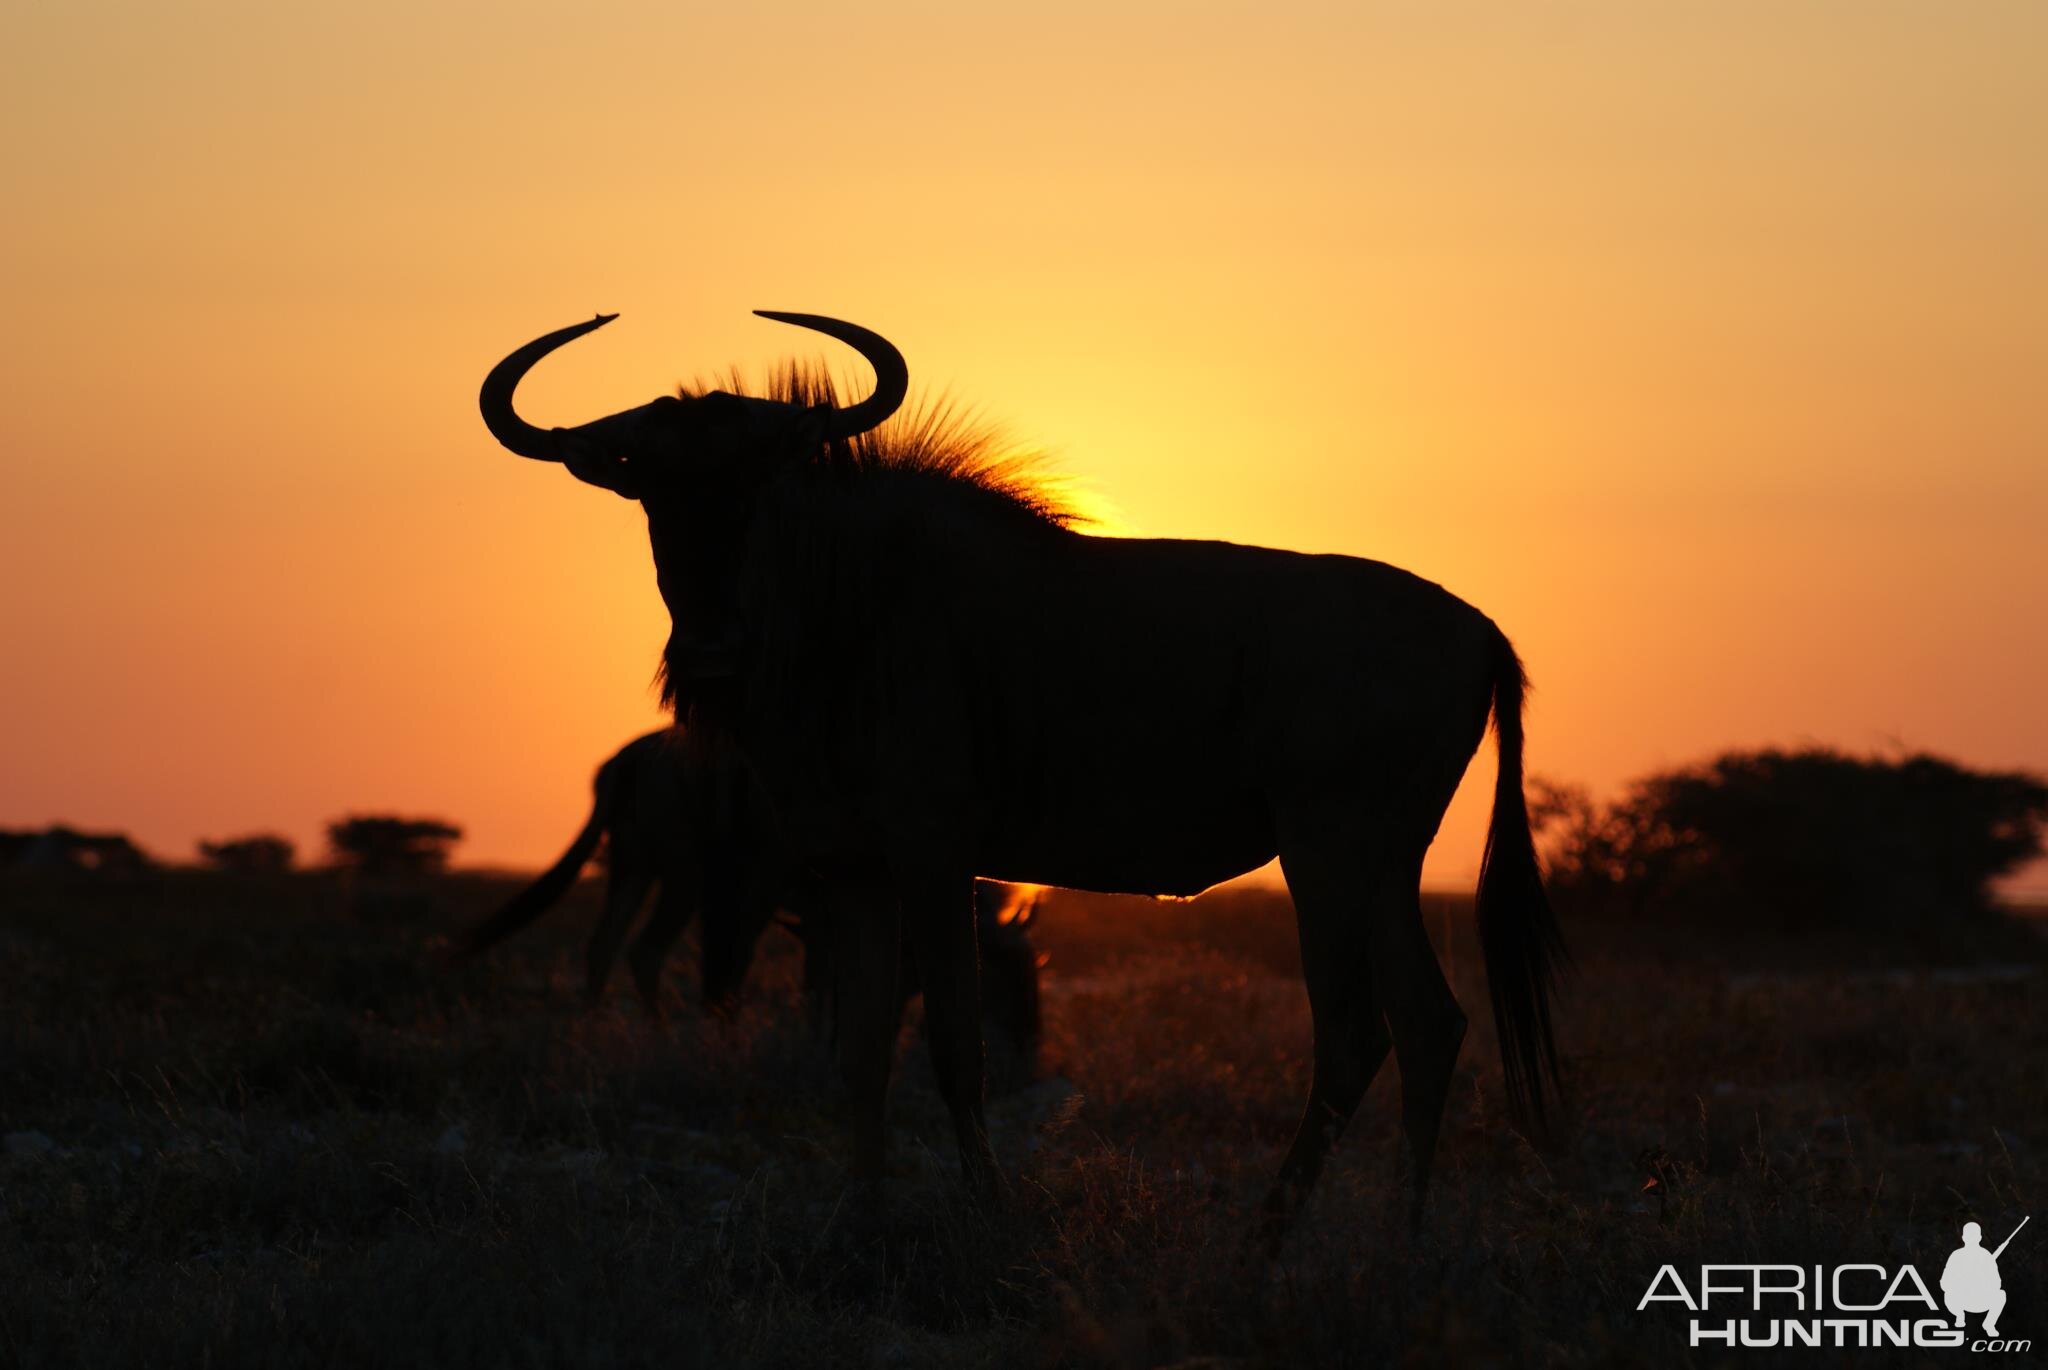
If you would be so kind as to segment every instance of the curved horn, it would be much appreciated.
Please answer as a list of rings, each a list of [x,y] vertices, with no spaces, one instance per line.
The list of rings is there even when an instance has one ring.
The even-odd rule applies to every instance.
[[[521,379],[539,360],[565,344],[616,319],[618,314],[598,314],[591,320],[551,332],[520,347],[494,366],[482,384],[478,402],[485,422],[493,436],[510,451],[534,460],[561,461],[555,430],[545,430],[530,425],[516,414],[512,402],[514,392]]]
[[[882,336],[857,325],[818,315],[756,309],[756,315],[825,334],[856,349],[876,371],[877,386],[868,399],[856,405],[835,409],[827,425],[828,438],[847,438],[876,428],[902,405],[908,386],[908,366],[899,351]]]

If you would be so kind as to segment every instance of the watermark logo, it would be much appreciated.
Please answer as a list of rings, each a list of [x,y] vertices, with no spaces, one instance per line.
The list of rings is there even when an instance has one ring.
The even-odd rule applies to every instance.
[[[1941,1280],[1945,1308],[1953,1315],[1958,1328],[1964,1328],[1968,1314],[1983,1314],[1982,1329],[1988,1339],[1999,1339],[1997,1323],[2006,1301],[1998,1269],[1998,1258],[2030,1218],[2029,1214],[1996,1251],[1986,1252],[1981,1245],[1982,1230],[1977,1222],[1966,1223],[1961,1234],[1963,1243],[1948,1258]]]
[[[2029,1351],[2032,1340],[2005,1337],[1998,1324],[2007,1304],[1997,1262],[2030,1218],[2026,1216],[1995,1250],[1984,1249],[1980,1224],[1967,1222],[1941,1273],[1939,1301],[1913,1265],[1849,1264],[1835,1267],[1776,1264],[1703,1264],[1694,1286],[1672,1265],[1661,1266],[1637,1306],[1640,1313],[1660,1304],[1679,1304],[1690,1313],[1689,1344],[1694,1347],[1813,1348],[1908,1347],[1965,1349],[1981,1352]]]

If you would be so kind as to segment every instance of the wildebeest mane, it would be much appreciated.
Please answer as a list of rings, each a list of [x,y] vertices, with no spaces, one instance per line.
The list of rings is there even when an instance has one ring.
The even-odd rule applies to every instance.
[[[1065,500],[1042,452],[1014,445],[1002,425],[991,423],[943,392],[915,397],[876,430],[830,444],[812,459],[817,468],[840,476],[925,479],[994,496],[1025,514],[1062,528],[1086,521]],[[838,388],[827,369],[815,364],[789,363],[775,371],[764,389],[750,389],[738,372],[728,372],[710,385],[691,384],[680,387],[679,396],[687,401],[712,390],[806,407],[839,406]]]

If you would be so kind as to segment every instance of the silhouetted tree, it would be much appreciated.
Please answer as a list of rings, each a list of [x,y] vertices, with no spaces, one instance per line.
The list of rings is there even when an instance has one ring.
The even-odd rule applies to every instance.
[[[254,834],[219,842],[201,841],[198,845],[199,854],[206,863],[225,871],[246,874],[272,874],[286,871],[292,866],[296,846],[288,839],[278,834]]]
[[[131,875],[150,870],[154,863],[125,833],[86,833],[61,824],[42,830],[0,833],[0,853],[9,867],[30,871],[53,872],[84,872],[109,875]]]
[[[1858,759],[1827,749],[1727,753],[1700,765],[1650,775],[1603,807],[1578,788],[1538,782],[1531,817],[1545,840],[1550,888],[1563,902],[1590,911],[1700,913],[1723,919],[1773,922],[1786,927],[1842,919],[1899,926],[1990,911],[1989,882],[2041,853],[2048,812],[2048,785],[2030,773],[1973,771],[1934,756]]]
[[[437,872],[446,866],[451,847],[463,837],[462,828],[438,819],[410,819],[387,815],[352,815],[328,824],[328,840],[337,861],[373,876],[407,876]]]

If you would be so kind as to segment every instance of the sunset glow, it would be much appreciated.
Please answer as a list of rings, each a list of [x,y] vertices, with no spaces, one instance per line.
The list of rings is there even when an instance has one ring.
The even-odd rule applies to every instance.
[[[650,680],[667,627],[637,506],[497,448],[475,410],[483,371],[514,344],[603,308],[622,320],[535,371],[520,404],[541,425],[610,413],[733,365],[756,375],[791,355],[857,365],[750,309],[818,310],[888,333],[925,392],[951,394],[1051,456],[1119,530],[1373,556],[1440,582],[1497,619],[1529,663],[1531,769],[1599,789],[1724,747],[1804,743],[1932,750],[1977,765],[2048,770],[2048,538],[2048,160],[2048,8],[2029,3],[1767,6],[1039,5],[1012,17],[945,5],[615,6],[597,18],[558,7],[366,4],[317,15],[292,6],[17,5],[0,22],[7,214],[1,219],[0,598],[0,824],[114,827],[177,859],[200,837],[278,829],[316,854],[322,822],[352,809],[443,815],[466,826],[463,864],[541,865],[576,829],[595,764],[659,717]],[[1467,883],[1479,860],[1487,748],[1447,822],[1428,877]]]

